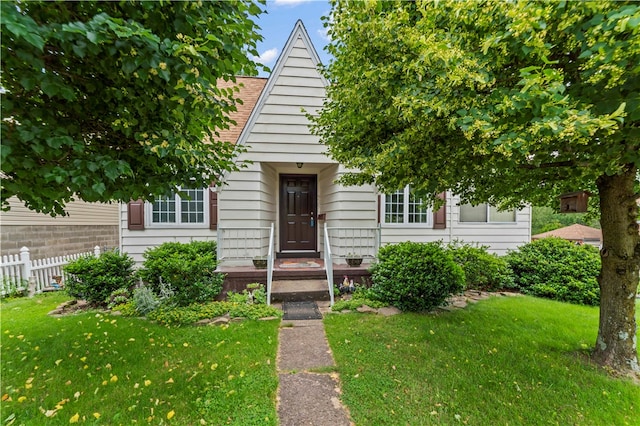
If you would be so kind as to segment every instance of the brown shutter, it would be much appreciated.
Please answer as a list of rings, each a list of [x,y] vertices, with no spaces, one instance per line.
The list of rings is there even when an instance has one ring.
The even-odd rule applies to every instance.
[[[145,230],[144,221],[144,201],[140,199],[138,200],[129,202],[127,210],[128,210],[127,214],[128,230]]]
[[[209,191],[209,224],[211,230],[218,230],[218,194],[214,188],[209,188],[208,193]]]
[[[433,229],[446,229],[446,202],[445,203],[440,209],[433,213]],[[443,193],[439,194],[438,198],[446,200],[446,194],[444,191]]]

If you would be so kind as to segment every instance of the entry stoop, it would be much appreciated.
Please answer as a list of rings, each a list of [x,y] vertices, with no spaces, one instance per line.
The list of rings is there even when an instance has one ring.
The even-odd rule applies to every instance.
[[[272,302],[309,301],[330,300],[330,297],[327,280],[317,279],[304,279],[302,280],[275,280],[272,282],[271,295]]]

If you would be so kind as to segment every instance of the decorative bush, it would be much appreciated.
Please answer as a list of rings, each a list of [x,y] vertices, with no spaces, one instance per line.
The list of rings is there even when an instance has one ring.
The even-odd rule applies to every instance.
[[[448,245],[448,249],[451,253],[455,262],[462,267],[465,274],[466,289],[476,289],[486,291],[494,291],[502,289],[514,289],[515,285],[512,273],[507,261],[504,257],[500,257],[494,254],[489,253],[486,246],[476,246],[459,242],[455,242]]]
[[[521,247],[507,256],[507,260],[514,274],[515,284],[523,293],[546,298],[580,304],[599,305],[599,287],[597,282],[601,261],[597,248],[589,245],[577,245],[569,241],[558,238],[545,238],[531,242]]]
[[[172,299],[178,306],[185,306],[191,303],[212,301],[221,292],[224,279],[224,275],[215,272],[217,264],[216,255],[216,243],[211,241],[194,241],[188,244],[169,242],[148,250],[144,254],[143,268],[137,274],[153,289],[156,294],[160,294],[161,286],[161,281],[170,287],[174,294]]]
[[[82,257],[65,265],[63,269],[67,275],[65,285],[66,291],[73,297],[83,299],[94,305],[106,305],[112,292],[121,288],[130,288],[134,285],[133,259],[126,254],[122,254],[116,250],[103,252],[99,257],[91,256]]]
[[[464,273],[459,265],[455,263],[450,253],[444,249],[440,243],[423,243],[406,242],[398,244],[385,246],[380,249],[378,255],[378,262],[372,268],[372,277],[373,285],[370,292],[376,299],[405,311],[417,311],[430,310],[443,304],[450,295],[462,291],[464,287]]]

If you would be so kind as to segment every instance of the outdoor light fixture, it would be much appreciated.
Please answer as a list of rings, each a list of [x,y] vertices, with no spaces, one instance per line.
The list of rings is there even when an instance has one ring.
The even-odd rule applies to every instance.
[[[303,164],[302,162],[298,162],[297,164],[296,162],[297,168],[302,168]]]

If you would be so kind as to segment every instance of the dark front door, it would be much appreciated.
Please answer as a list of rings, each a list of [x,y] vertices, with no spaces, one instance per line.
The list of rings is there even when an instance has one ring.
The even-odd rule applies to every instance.
[[[281,252],[290,251],[316,251],[317,226],[316,219],[317,208],[316,189],[316,175],[280,175],[280,248]]]

